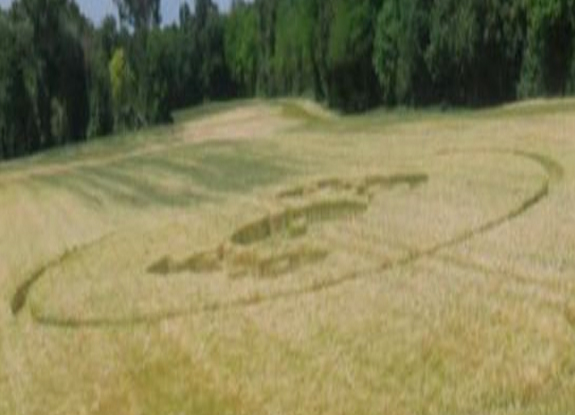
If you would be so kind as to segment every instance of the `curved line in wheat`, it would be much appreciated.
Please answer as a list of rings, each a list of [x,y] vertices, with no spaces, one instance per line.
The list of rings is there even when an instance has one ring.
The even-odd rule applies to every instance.
[[[127,327],[139,325],[155,324],[167,320],[202,313],[233,309],[252,306],[281,299],[288,299],[329,289],[348,282],[364,278],[375,273],[381,273],[407,266],[423,259],[433,257],[442,250],[460,245],[478,236],[494,230],[518,218],[538,205],[549,195],[551,186],[563,177],[564,171],[561,165],[552,159],[541,154],[507,149],[481,149],[472,151],[452,150],[437,153],[438,157],[453,155],[473,154],[478,152],[509,155],[527,160],[538,165],[543,171],[545,176],[542,182],[535,191],[503,215],[487,221],[476,227],[462,232],[451,238],[426,248],[412,251],[397,259],[384,262],[377,265],[344,274],[337,278],[302,287],[280,290],[264,296],[255,296],[251,298],[243,298],[223,303],[213,303],[200,308],[185,308],[169,310],[162,312],[122,317],[83,318],[65,317],[39,313],[32,310],[31,314],[34,322],[45,327],[73,329],[88,328],[108,328]],[[21,285],[12,299],[12,312],[16,317],[26,305],[28,295],[33,287],[45,274],[49,269],[62,262],[71,253],[68,252],[43,266]],[[74,250],[85,249],[92,244]]]

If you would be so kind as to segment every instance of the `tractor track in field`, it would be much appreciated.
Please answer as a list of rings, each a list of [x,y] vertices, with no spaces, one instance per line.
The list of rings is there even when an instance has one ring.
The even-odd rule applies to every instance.
[[[552,187],[563,178],[563,167],[552,159],[542,154],[502,149],[484,149],[474,151],[490,154],[501,154],[524,159],[538,165],[544,173],[541,182],[535,190],[518,204],[503,215],[487,221],[476,227],[462,232],[444,241],[424,249],[412,250],[395,260],[388,260],[380,264],[346,273],[336,278],[316,282],[305,286],[276,291],[268,294],[254,293],[250,296],[226,302],[217,302],[206,304],[201,307],[185,307],[146,314],[146,313],[130,316],[106,316],[90,318],[69,317],[30,310],[33,321],[37,324],[47,327],[72,329],[89,328],[117,328],[160,323],[165,320],[178,318],[195,314],[228,310],[259,305],[265,303],[283,299],[288,299],[315,293],[335,287],[345,283],[409,266],[423,259],[436,257],[443,250],[461,245],[479,236],[490,232],[522,216],[537,206],[549,196]],[[36,272],[19,288],[12,301],[12,312],[16,318],[26,306],[27,298],[34,285],[44,276],[49,269],[67,259],[69,254],[50,262]],[[437,154],[438,157],[473,154],[473,151],[448,150]],[[77,248],[74,252],[88,248],[85,246]]]
[[[34,285],[44,277],[47,271],[56,266],[61,264],[78,252],[88,249],[101,243],[112,237],[114,233],[110,233],[85,244],[71,248],[66,250],[60,255],[36,269],[23,283],[19,285],[10,302],[10,308],[13,315],[17,316],[26,305],[29,294]]]
[[[546,280],[500,267],[491,267],[478,261],[473,260],[462,256],[446,254],[439,254],[434,257],[444,263],[461,268],[477,272],[482,274],[496,276],[502,276],[521,285],[528,286],[536,286],[536,287],[551,291],[559,289],[559,282],[554,280]]]
[[[225,111],[217,116],[209,116],[203,119],[189,121],[177,126],[169,127],[175,138],[172,142],[159,142],[147,144],[142,148],[127,148],[125,152],[120,154],[96,156],[78,160],[61,162],[47,161],[45,166],[31,167],[21,170],[0,169],[0,185],[10,184],[28,179],[49,177],[74,171],[80,169],[100,167],[178,149],[193,145],[209,142],[229,142],[261,137],[274,132],[284,130],[297,125],[299,121],[287,119],[282,119],[278,111],[268,110],[265,117],[258,113],[262,110],[256,105],[252,108],[243,108]],[[257,131],[257,134],[250,134],[249,131]]]
[[[453,255],[442,254],[433,257],[446,264],[486,275],[505,278],[500,281],[501,285],[510,280],[523,286],[532,286],[547,293],[552,295],[566,288],[567,281],[546,280],[520,273],[504,269],[492,267],[467,258],[460,257]],[[560,312],[571,330],[575,333],[575,302],[553,300],[553,299],[541,300],[547,305]]]

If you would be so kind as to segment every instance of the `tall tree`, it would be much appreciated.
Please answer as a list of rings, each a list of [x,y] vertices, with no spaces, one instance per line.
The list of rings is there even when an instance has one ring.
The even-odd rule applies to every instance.
[[[132,129],[141,126],[141,116],[137,113],[136,108],[137,92],[135,87],[136,81],[134,74],[125,53],[124,49],[118,48],[115,52],[109,64],[109,71],[113,104],[114,105],[115,123],[116,129],[123,130]]]
[[[419,104],[429,102],[431,91],[431,81],[424,57],[425,51],[429,44],[429,16],[431,4],[431,0],[385,0],[378,16],[376,31],[373,62],[380,84],[384,102],[388,104]]]
[[[278,0],[256,0],[254,2],[257,12],[259,39],[259,51],[258,74],[257,76],[258,82],[257,88],[259,92],[269,94],[274,94],[273,79],[273,59],[275,51],[275,35],[277,14]]]
[[[566,93],[570,83],[575,82],[575,61],[574,57],[575,37],[575,2],[571,0],[527,0],[528,27],[526,53],[523,63],[522,76],[519,91],[521,96],[552,95],[560,95]]]
[[[118,8],[120,19],[125,23],[133,27],[136,32],[154,26],[158,26],[161,22],[160,6],[161,0],[114,0],[114,2]]]
[[[87,23],[81,15],[76,4],[70,0],[20,0],[12,6],[12,18],[17,22],[29,25],[32,29],[32,39],[30,43],[32,50],[35,85],[33,92],[34,111],[38,122],[42,146],[51,147],[58,143],[85,138],[88,121],[88,98],[84,51],[81,38],[82,27]],[[60,116],[53,116],[56,109]]]
[[[477,7],[478,2],[474,0],[437,0],[431,11],[430,36],[430,43],[426,53],[427,64],[432,75],[438,96],[443,101],[452,102],[460,104],[465,103],[468,85],[476,86],[472,80],[482,36],[482,30]]]
[[[374,105],[378,99],[378,83],[372,63],[375,24],[380,2],[375,0],[331,0],[331,19],[327,52],[327,73],[328,101],[331,105],[350,111],[359,111]]]
[[[225,56],[227,64],[234,81],[238,86],[242,95],[255,95],[256,89],[258,58],[259,34],[257,28],[257,16],[255,7],[251,3],[247,3],[242,0],[234,0],[225,28]]]
[[[229,88],[229,76],[225,62],[224,39],[224,20],[220,14],[217,5],[211,0],[196,0],[195,5],[195,34],[197,42],[200,67],[200,76],[204,93],[204,98],[225,96],[226,92]]]
[[[114,52],[119,45],[119,35],[117,29],[116,21],[114,17],[108,16],[104,20],[99,28],[91,31],[89,38],[85,44],[85,49],[87,64],[87,74],[89,82],[90,112],[90,121],[88,129],[88,137],[97,137],[110,134],[114,128],[114,115],[112,98],[112,94],[108,64],[112,58]]]
[[[173,104],[174,108],[180,108],[196,104],[202,101],[203,97],[203,89],[200,74],[201,63],[199,57],[199,48],[195,33],[195,25],[196,20],[187,2],[183,3],[180,8],[179,19],[179,26],[175,30],[174,36],[175,47],[174,55],[175,63],[175,91],[173,91]]]
[[[39,133],[36,122],[31,93],[35,86],[33,63],[30,46],[32,38],[32,30],[29,25],[16,23],[10,20],[8,16],[0,11],[0,160],[19,156],[39,150]]]
[[[312,3],[308,0],[283,0],[279,3],[276,27],[274,58],[273,66],[274,72],[275,88],[279,94],[298,94],[315,91],[313,61],[312,57],[313,49],[313,40],[315,21],[315,10]],[[295,26],[294,22],[299,22]]]
[[[147,65],[146,78],[145,82],[147,86],[146,91],[146,119],[152,123],[163,123],[172,121],[171,113],[174,101],[173,96],[176,86],[175,78],[176,74],[175,67],[176,59],[174,47],[175,43],[174,31],[170,29],[162,31],[158,29],[154,29],[150,33],[147,40]]]

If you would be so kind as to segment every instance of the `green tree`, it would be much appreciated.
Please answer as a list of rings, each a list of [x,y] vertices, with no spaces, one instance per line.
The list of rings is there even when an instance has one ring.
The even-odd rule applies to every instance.
[[[472,79],[482,34],[475,0],[437,0],[434,5],[431,12],[430,35],[430,42],[426,54],[427,63],[439,98],[443,101],[459,103],[465,103],[468,83],[475,85]]]
[[[41,139],[39,146],[32,151],[38,150],[40,146],[50,147],[60,143],[79,140],[85,138],[89,114],[87,85],[84,50],[82,44],[82,36],[86,21],[81,15],[76,4],[69,0],[21,0],[14,3],[11,10],[11,17],[14,22],[31,27],[32,34],[30,54],[34,73],[29,79],[34,78],[35,86],[31,88],[35,114]],[[61,117],[54,117],[53,109],[59,109]],[[53,124],[58,120],[63,121],[58,125]]]
[[[152,123],[162,123],[172,121],[171,112],[173,108],[173,104],[172,91],[175,91],[175,72],[174,68],[175,58],[173,47],[175,43],[172,31],[155,29],[151,31],[148,37],[147,50],[146,102],[146,119]]]
[[[365,109],[375,104],[379,95],[377,79],[372,65],[373,55],[374,32],[377,14],[380,2],[372,0],[331,0],[331,21],[329,29],[329,38],[327,46],[327,96],[329,104],[350,111],[357,111]]]
[[[36,83],[34,78],[33,63],[29,46],[32,38],[32,28],[27,25],[12,22],[9,17],[0,11],[0,160],[19,156],[39,150],[39,133],[33,107],[32,94]]]
[[[225,97],[230,87],[230,77],[225,63],[224,34],[225,23],[215,3],[211,0],[196,0],[193,29],[193,34],[197,43],[197,57],[200,64],[200,77],[203,94],[203,99]]]
[[[56,102],[61,103],[65,113],[66,121],[60,134],[57,135],[61,142],[79,141],[85,139],[89,122],[89,104],[88,83],[84,50],[80,41],[74,34],[65,32],[60,39],[57,60],[58,75],[56,97]]]
[[[114,0],[119,12],[120,19],[124,22],[133,27],[136,32],[147,29],[154,26],[158,26],[161,22],[160,6],[162,2],[159,0]]]
[[[525,4],[524,0],[488,0],[479,3],[479,13],[483,36],[476,62],[475,81],[480,86],[476,89],[476,101],[483,104],[515,99],[517,95],[517,85],[519,80],[525,46],[527,25]]]
[[[430,38],[425,60],[432,75],[436,99],[457,104],[484,104],[514,98],[521,64],[525,26],[524,12],[522,0],[436,0],[431,11]]]
[[[312,56],[315,19],[313,4],[308,0],[284,0],[279,3],[276,25],[274,56],[273,67],[274,71],[275,89],[281,94],[300,94],[306,92],[311,92],[315,91],[313,61]]]
[[[100,27],[90,32],[90,38],[86,48],[87,72],[88,72],[90,108],[90,122],[88,128],[88,137],[97,137],[107,135],[113,132],[114,126],[114,112],[112,98],[112,92],[110,80],[110,74],[108,66],[114,52],[119,45],[119,36],[117,29],[116,21],[113,17],[107,16]]]
[[[134,99],[136,80],[126,56],[124,49],[118,48],[114,53],[109,64],[109,70],[114,111],[115,125],[117,129],[129,129],[137,127],[141,122],[135,108]]]
[[[431,91],[431,81],[424,56],[429,43],[429,17],[431,1],[427,0],[385,0],[378,16],[375,39],[373,63],[381,87],[383,99],[387,104],[419,104],[429,102]]]
[[[187,3],[183,3],[180,9],[180,14],[179,27],[171,29],[174,31],[175,52],[174,50],[175,90],[173,93],[173,104],[174,108],[180,108],[196,104],[202,101],[203,97],[203,89],[201,84],[200,73],[201,63],[199,59],[199,46],[195,36],[195,17],[192,13]]]
[[[575,25],[575,2],[571,0],[527,0],[527,17],[528,21],[527,42],[519,90],[520,96],[558,95],[566,93],[570,85],[570,79],[573,86],[575,67],[574,53]]]
[[[257,28],[257,15],[255,7],[251,4],[240,0],[233,3],[225,28],[225,46],[224,44],[226,62],[229,68],[231,76],[243,95],[253,95],[256,91],[256,87],[258,60],[258,56],[259,34]]]
[[[279,0],[255,0],[254,4],[257,14],[258,29],[259,37],[257,87],[258,92],[264,94],[274,94],[273,65],[275,46],[275,38],[277,11]]]
[[[15,18],[20,21],[29,23],[32,28],[32,41],[36,72],[35,77],[36,83],[35,87],[34,102],[42,143],[46,148],[55,145],[52,128],[52,111],[57,85],[58,65],[56,61],[56,53],[58,32],[60,27],[60,11],[65,5],[65,0],[23,0],[14,4],[13,11]]]

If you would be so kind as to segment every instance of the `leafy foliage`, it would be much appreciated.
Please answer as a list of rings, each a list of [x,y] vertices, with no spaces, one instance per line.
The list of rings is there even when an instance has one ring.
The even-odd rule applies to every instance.
[[[109,69],[113,106],[114,104],[115,124],[118,129],[134,128],[138,123],[135,105],[135,77],[128,61],[124,50],[120,48],[115,51],[109,65]]]
[[[136,32],[152,26],[158,26],[161,20],[160,11],[160,0],[114,0],[114,2],[117,6],[121,20],[133,27]]]
[[[100,29],[93,34],[89,47],[86,48],[87,60],[87,69],[89,81],[90,101],[90,121],[88,127],[88,137],[97,137],[109,134],[114,130],[114,119],[111,82],[108,65],[119,42],[119,36],[117,32],[116,22],[114,18],[108,17],[104,21]]]
[[[429,13],[431,4],[430,0],[386,0],[383,4],[377,20],[373,61],[379,82],[382,88],[382,96],[385,103],[392,104],[416,104],[428,102],[430,96],[430,89],[431,81],[429,72],[425,62],[425,51],[429,44],[430,17]]]
[[[444,101],[462,104],[480,104],[512,98],[514,94],[515,85],[519,72],[524,30],[521,3],[514,1],[492,0],[488,2],[473,0],[443,0],[435,3],[431,16],[430,43],[426,53],[426,59],[439,97]]]
[[[3,111],[3,117],[10,119],[9,124],[20,123],[19,132],[8,133],[11,141],[24,139],[17,138],[25,123],[26,143],[18,148],[24,148],[26,153],[36,151],[56,145],[85,138],[89,117],[88,83],[86,74],[84,49],[81,41],[87,22],[80,14],[76,4],[67,0],[22,0],[13,4],[9,16],[5,16],[3,25],[6,31],[3,41],[7,42],[3,49],[6,55],[2,62],[13,67],[2,76],[2,82],[7,84],[7,92],[18,105],[20,114],[15,122],[9,110]]]
[[[255,9],[241,0],[233,3],[231,12],[226,22],[225,37],[225,58],[233,80],[236,84],[241,85],[240,93],[244,95],[254,95],[256,86],[258,58],[257,48],[260,41],[257,26],[257,17]]]
[[[375,20],[377,13],[377,3],[372,0],[332,0],[331,11],[332,18],[329,30],[329,38],[327,44],[327,97],[330,104],[347,110],[362,110],[375,104],[377,97],[377,83],[372,61]]]
[[[214,0],[196,0],[191,8],[187,1],[181,5],[179,23],[161,28],[160,0],[114,0],[120,14],[120,26],[111,16],[95,28],[80,12],[74,0],[14,0],[8,13],[0,11],[0,159],[20,156],[54,146],[152,124],[170,122],[173,110],[210,100],[242,96],[311,95],[342,111],[361,111],[376,105],[485,105],[522,97],[566,94],[575,91],[575,0],[234,0],[229,14],[221,14]]]
[[[146,55],[148,59],[146,77],[146,96],[147,120],[152,123],[171,122],[171,91],[175,90],[174,52],[172,49],[173,42],[170,36],[171,32],[162,32],[157,29],[151,32],[147,40],[147,51]]]
[[[204,98],[220,98],[226,95],[226,89],[229,88],[229,77],[225,63],[224,40],[224,22],[220,15],[217,7],[212,0],[195,0],[195,16],[193,28],[193,36],[197,45],[197,57],[200,64],[200,80]]]
[[[26,46],[32,37],[32,29],[27,25],[21,25],[11,22],[7,16],[0,12],[0,158],[12,158],[32,151],[39,146],[39,133],[32,100],[32,95],[35,82],[30,53]]]
[[[574,50],[575,28],[575,2],[571,0],[527,0],[527,17],[528,24],[526,53],[522,69],[522,74],[519,92],[521,96],[533,96],[547,94],[556,95],[566,93],[569,87],[573,90],[575,70]]]
[[[313,29],[315,21],[314,11],[309,0],[282,1],[278,7],[278,14],[276,24],[275,51],[273,64],[275,89],[281,94],[299,94],[314,91],[313,64],[312,56],[313,50]]]

